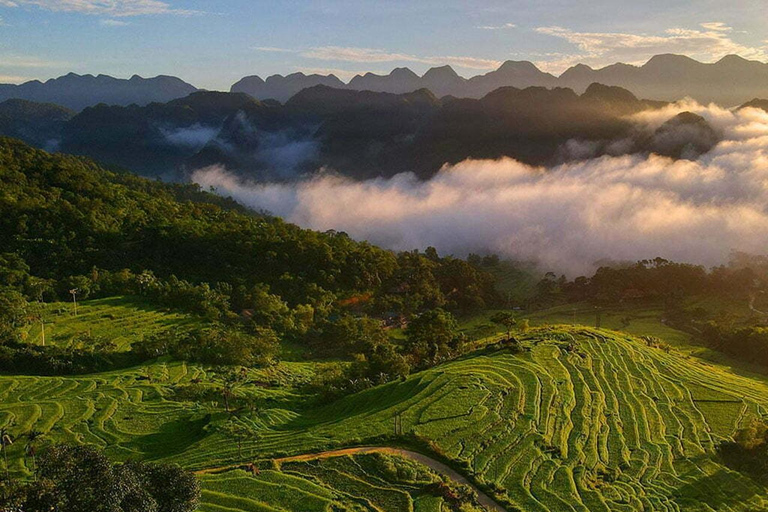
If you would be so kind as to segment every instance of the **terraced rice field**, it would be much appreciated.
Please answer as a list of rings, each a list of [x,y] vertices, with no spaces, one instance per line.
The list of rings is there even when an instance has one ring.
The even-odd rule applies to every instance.
[[[205,475],[202,479],[203,490],[201,512],[220,512],[229,510],[317,512],[334,511],[405,512],[437,512],[453,510],[433,484],[445,480],[425,466],[400,457],[380,454],[364,454],[348,456],[281,462],[271,469],[261,470],[256,475],[240,469],[213,475]],[[481,510],[476,505],[466,504],[464,511]]]
[[[0,424],[15,420],[17,430],[32,427],[49,432],[49,438],[96,442],[118,457],[134,456],[171,461],[196,470],[258,459],[268,459],[356,444],[393,432],[393,417],[401,415],[404,435],[432,440],[432,452],[452,460],[475,483],[497,489],[497,498],[524,511],[657,511],[768,510],[766,490],[718,463],[714,448],[750,418],[767,413],[768,384],[763,380],[738,376],[722,368],[646,346],[642,341],[614,332],[562,326],[532,330],[522,341],[530,350],[516,355],[506,351],[478,353],[321,407],[304,404],[296,383],[311,376],[314,363],[281,363],[282,380],[271,387],[250,386],[240,392],[252,394],[258,406],[242,418],[252,432],[243,443],[241,456],[234,440],[214,427],[227,417],[216,404],[174,400],[171,386],[206,376],[206,370],[181,364],[160,363],[144,368],[89,377],[65,378],[0,377]],[[11,453],[15,471],[24,471],[20,449],[14,446]],[[147,372],[158,375],[150,381],[137,380]],[[225,505],[232,510],[270,510]]]
[[[78,304],[76,317],[74,313],[74,304],[65,302],[43,304],[40,316],[45,323],[45,340],[47,344],[73,348],[87,348],[86,344],[101,341],[108,341],[114,343],[117,351],[128,350],[133,342],[139,341],[145,336],[155,334],[171,328],[193,325],[200,321],[192,316],[176,312],[164,312],[144,303],[139,299],[127,297],[112,297],[85,301]],[[43,344],[43,328],[40,322],[33,322],[27,330],[27,342],[34,344]]]

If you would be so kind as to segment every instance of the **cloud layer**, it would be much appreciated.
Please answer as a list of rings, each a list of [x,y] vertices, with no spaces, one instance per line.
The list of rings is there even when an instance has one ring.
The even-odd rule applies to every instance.
[[[199,14],[199,11],[172,8],[168,3],[158,0],[27,0],[0,0],[0,6],[10,7],[35,6],[46,10],[58,12],[71,12],[94,15],[103,15],[115,17],[126,17],[147,15],[166,14],[186,15]]]
[[[265,209],[305,227],[322,230],[333,229],[397,250],[436,246],[441,253],[495,252],[514,258],[539,261],[545,267],[573,275],[591,272],[596,261],[606,258],[632,260],[658,256],[708,265],[722,263],[731,249],[762,253],[768,245],[768,114],[760,110],[747,109],[737,112],[685,102],[636,116],[638,125],[653,129],[681,111],[692,111],[705,117],[725,138],[710,152],[693,161],[651,156],[602,157],[548,169],[530,167],[511,159],[492,161],[469,160],[445,168],[430,181],[422,182],[409,174],[357,183],[327,174],[302,183],[247,184],[218,166],[197,171],[192,179],[250,206]]]

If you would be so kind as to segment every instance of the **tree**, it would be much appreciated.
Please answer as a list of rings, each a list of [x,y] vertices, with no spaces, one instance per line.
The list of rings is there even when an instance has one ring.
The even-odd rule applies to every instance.
[[[33,429],[26,434],[27,441],[25,446],[25,450],[26,454],[30,456],[32,460],[32,467],[34,475],[35,480],[37,480],[36,452],[37,448],[37,444],[44,435],[45,434],[41,431]]]
[[[507,341],[511,340],[511,330],[517,323],[514,315],[510,312],[505,311],[501,311],[493,315],[490,319],[492,322],[505,328],[507,335]]]
[[[28,316],[28,309],[29,305],[22,294],[12,288],[4,287],[0,287],[0,340],[7,339],[17,339],[19,335],[19,328],[25,323]]]
[[[44,452],[39,459],[39,480],[25,487],[22,511],[28,512],[48,512],[55,509],[64,512],[192,512],[197,508],[200,494],[199,485],[194,475],[174,465],[127,462],[123,464],[112,464],[102,451],[89,446],[56,445]]]
[[[435,309],[426,312],[414,318],[406,329],[406,349],[416,361],[417,365],[434,364],[458,352],[465,341],[465,337],[458,331],[458,324],[455,318],[447,311],[440,309]]]
[[[6,480],[9,485],[11,483],[7,452],[8,447],[13,444],[13,440],[7,427],[2,427],[0,430],[0,449],[3,453],[5,474]]]

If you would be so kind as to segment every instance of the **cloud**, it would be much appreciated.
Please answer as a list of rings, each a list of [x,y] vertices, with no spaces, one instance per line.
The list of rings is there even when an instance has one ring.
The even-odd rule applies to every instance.
[[[476,28],[484,30],[499,30],[515,28],[517,27],[517,25],[513,23],[505,23],[501,25],[488,25],[480,26],[476,27]]]
[[[31,78],[23,76],[11,75],[0,75],[0,83],[5,84],[19,84],[31,80]]]
[[[0,67],[25,68],[61,68],[70,66],[67,62],[52,61],[46,60],[31,56],[17,55],[8,55],[0,57]]]
[[[206,187],[211,186],[249,206],[263,208],[303,226],[321,230],[333,229],[397,250],[434,246],[442,253],[495,252],[508,257],[539,261],[545,268],[577,275],[591,272],[600,259],[633,260],[658,256],[708,265],[724,263],[731,248],[761,254],[768,245],[768,113],[754,108],[733,112],[716,107],[684,102],[633,117],[638,126],[652,129],[683,110],[691,110],[705,117],[724,139],[710,151],[694,160],[673,160],[655,155],[606,157],[565,164],[549,169],[532,167],[508,158],[497,160],[468,160],[442,169],[431,181],[420,181],[410,172],[390,178],[357,182],[325,174],[301,183],[248,183],[217,166],[195,172],[192,179]]]
[[[130,24],[129,22],[119,20],[111,19],[103,19],[99,21],[101,25],[109,27],[119,27],[126,26]]]
[[[262,52],[287,53],[294,53],[295,50],[283,48],[266,46],[258,46],[251,49]]]
[[[168,143],[178,146],[199,150],[209,142],[214,139],[220,130],[220,127],[209,126],[205,126],[198,123],[187,127],[160,127],[159,130]]]
[[[577,63],[582,63],[593,66],[601,66],[618,62],[633,64],[642,64],[654,55],[665,53],[684,54],[696,59],[706,61],[716,60],[728,54],[736,54],[749,59],[768,60],[768,47],[749,47],[736,42],[730,37],[731,27],[721,22],[708,22],[700,25],[701,29],[670,28],[658,35],[618,33],[580,32],[557,26],[536,28],[536,32],[565,40],[577,48],[579,53],[556,53],[536,63],[543,69],[552,72],[560,72]]]
[[[163,14],[186,15],[202,14],[200,11],[173,8],[170,4],[159,0],[0,0],[0,5],[7,7],[13,7],[34,6],[43,9],[56,12],[72,12],[85,14],[118,17],[126,17]]]
[[[301,56],[310,59],[329,61],[335,61],[369,63],[398,62],[414,62],[432,65],[441,65],[448,64],[471,69],[496,69],[501,65],[501,61],[461,56],[444,56],[422,57],[404,53],[392,52],[380,49],[331,46],[311,48],[302,52]]]

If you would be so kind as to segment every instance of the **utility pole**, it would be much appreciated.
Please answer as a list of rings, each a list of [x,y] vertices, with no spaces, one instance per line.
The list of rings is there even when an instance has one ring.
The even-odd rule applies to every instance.
[[[41,332],[42,342],[42,346],[45,346],[46,344],[45,333],[45,324],[44,319],[41,319]]]
[[[69,292],[72,295],[74,307],[74,316],[77,316],[77,305],[76,296],[79,290],[76,288],[69,290]]]

